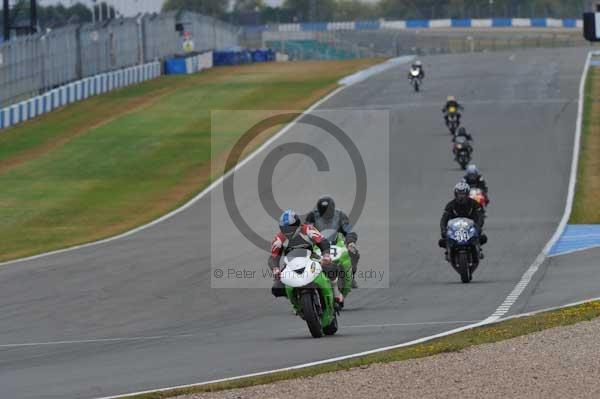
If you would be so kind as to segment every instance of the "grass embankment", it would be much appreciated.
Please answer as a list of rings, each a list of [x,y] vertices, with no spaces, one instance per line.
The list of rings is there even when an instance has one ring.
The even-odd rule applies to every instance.
[[[577,224],[600,224],[600,158],[597,154],[600,154],[600,74],[595,67],[591,67],[587,76],[585,89],[583,125],[581,148],[579,160],[576,191],[570,223]]]
[[[330,372],[340,371],[375,363],[385,363],[420,358],[447,352],[455,352],[476,345],[492,343],[551,328],[570,325],[583,321],[588,321],[600,316],[600,302],[591,302],[585,304],[525,317],[512,319],[494,324],[469,330],[420,344],[338,362],[319,366],[220,383],[169,391],[130,396],[131,399],[161,399],[181,395],[202,392],[211,392],[230,389],[240,388],[296,378],[307,377]]]
[[[210,110],[218,109],[253,110],[303,110],[335,88],[340,78],[377,62],[377,59],[345,62],[315,62],[264,64],[214,69],[197,75],[177,77],[165,77],[84,101],[2,132],[0,140],[0,260],[7,260],[92,241],[125,231],[155,218],[183,203],[210,182],[211,139],[210,128]],[[216,142],[223,151],[236,140],[230,135],[225,143]]]

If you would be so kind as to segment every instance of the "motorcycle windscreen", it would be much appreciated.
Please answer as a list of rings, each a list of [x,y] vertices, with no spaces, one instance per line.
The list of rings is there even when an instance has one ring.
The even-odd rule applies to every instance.
[[[325,229],[320,233],[331,243],[329,244],[335,245],[337,242],[337,237],[338,233],[337,230],[333,229]]]

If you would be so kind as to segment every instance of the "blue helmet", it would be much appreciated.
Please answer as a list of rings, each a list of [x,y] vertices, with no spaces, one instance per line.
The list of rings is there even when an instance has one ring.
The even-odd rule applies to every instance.
[[[279,220],[279,226],[282,233],[288,238],[292,236],[300,225],[300,218],[293,209],[289,209],[284,211]]]

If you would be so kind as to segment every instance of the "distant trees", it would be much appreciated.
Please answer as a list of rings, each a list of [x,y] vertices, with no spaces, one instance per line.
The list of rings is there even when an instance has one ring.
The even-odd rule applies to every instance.
[[[77,3],[67,8],[62,4],[47,6],[38,5],[37,13],[39,26],[42,28],[62,26],[72,23],[92,22],[92,12],[90,8],[81,3]],[[29,0],[18,0],[11,8],[11,17],[13,24],[28,20],[30,13],[30,4]],[[0,24],[2,23],[3,17],[3,10],[0,10]],[[104,15],[109,15],[106,10]],[[114,15],[114,10],[111,11]]]
[[[266,6],[263,0],[236,0],[234,7],[234,12],[259,12],[265,8]]]
[[[223,17],[229,10],[229,0],[167,0],[163,6],[163,11],[181,10],[183,9],[196,12],[215,17]]]

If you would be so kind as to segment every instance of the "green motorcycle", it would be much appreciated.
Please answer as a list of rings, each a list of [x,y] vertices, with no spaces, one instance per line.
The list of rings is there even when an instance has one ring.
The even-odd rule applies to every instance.
[[[338,286],[344,298],[350,293],[352,285],[352,267],[349,252],[346,246],[344,236],[336,230],[330,229],[326,229],[321,233],[330,241],[330,254],[332,259],[332,263],[339,266],[338,282]],[[343,307],[343,303],[340,303],[341,307]]]
[[[281,271],[280,280],[284,285],[286,294],[298,316],[305,320],[311,334],[315,338],[319,338],[325,335],[333,335],[338,331],[337,314],[337,308],[334,300],[332,286],[319,261],[318,255],[306,249],[292,249],[284,258],[284,265]]]

